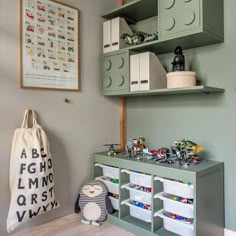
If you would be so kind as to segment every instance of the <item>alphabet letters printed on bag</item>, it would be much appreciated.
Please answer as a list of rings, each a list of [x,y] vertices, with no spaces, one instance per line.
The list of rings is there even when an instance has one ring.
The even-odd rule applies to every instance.
[[[15,130],[12,143],[10,163],[10,181],[11,199],[7,222],[7,230],[9,234],[11,232],[16,228],[23,223],[43,213],[47,212],[60,206],[60,204],[56,201],[55,197],[53,167],[52,158],[48,139],[46,134],[42,128],[38,123],[36,113],[31,109],[26,109],[21,127]],[[32,118],[32,127],[29,127],[29,119]]]
[[[47,202],[48,198],[52,199],[54,196],[54,179],[52,171],[52,158],[46,158],[47,154],[44,153],[44,149],[42,148],[40,153],[38,153],[37,149],[33,149],[29,156],[23,148],[21,155],[21,161],[19,173],[18,186],[18,190],[25,189],[35,189],[47,187],[50,185],[52,186],[46,191],[43,191],[40,196],[34,193],[27,197],[23,194],[19,194],[17,198],[17,205],[21,207],[37,204],[39,202]],[[27,218],[31,218],[37,216],[37,215],[52,209],[56,207],[58,203],[54,200],[53,202],[48,203],[43,206],[39,206],[36,211],[28,210],[16,211],[18,222],[22,222],[25,216],[28,214]],[[31,178],[31,174],[33,177],[35,173],[42,173],[42,176],[39,178]],[[32,162],[32,159],[36,159],[42,156],[43,161],[39,162]],[[25,177],[23,183],[21,176],[23,175],[30,176],[26,182]],[[30,162],[27,158],[31,158]],[[43,159],[45,157],[45,162]]]

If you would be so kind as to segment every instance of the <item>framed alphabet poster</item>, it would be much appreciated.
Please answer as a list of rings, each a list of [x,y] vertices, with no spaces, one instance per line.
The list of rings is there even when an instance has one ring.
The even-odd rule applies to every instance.
[[[21,8],[21,76],[20,83],[22,88],[35,88],[46,89],[69,90],[73,90],[78,91],[79,89],[79,35],[80,24],[79,19],[79,10],[53,0],[20,0]]]

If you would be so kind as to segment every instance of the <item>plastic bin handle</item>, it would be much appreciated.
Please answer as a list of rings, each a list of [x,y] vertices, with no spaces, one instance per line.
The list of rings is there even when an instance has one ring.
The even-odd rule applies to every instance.
[[[194,229],[194,225],[192,224],[185,223],[181,221],[167,217],[168,216],[163,215],[163,209],[159,211],[155,213],[154,212],[154,217],[158,217],[157,216],[163,219],[166,219],[173,222],[178,222],[181,226],[181,224],[187,227],[188,227],[193,230]]]
[[[189,186],[187,187],[193,188],[193,185],[188,185],[183,183],[177,182],[163,178],[156,176],[155,178],[154,176],[154,180],[160,180],[158,181],[169,183],[184,186],[182,185],[187,186]]]
[[[127,184],[123,185],[122,184],[121,189],[127,189]]]
[[[99,163],[96,163],[95,166],[97,167],[101,167],[102,168],[106,166]]]
[[[164,201],[170,202],[174,203],[173,202],[176,204],[179,204],[181,206],[185,206],[190,208],[193,209],[193,205],[191,204],[187,204],[177,201],[171,199],[163,196],[164,192],[159,193],[154,195],[154,199],[157,199],[158,198]]]
[[[124,173],[125,173],[129,174],[134,173],[130,171],[125,169],[122,169],[121,172]]]
[[[154,214],[154,218],[155,217],[159,216],[158,212],[155,212]]]
[[[157,176],[153,178],[155,179],[153,180],[158,180],[162,182],[163,182],[167,181],[163,178]]]
[[[123,205],[127,203],[127,200],[125,200],[121,202],[121,205]]]

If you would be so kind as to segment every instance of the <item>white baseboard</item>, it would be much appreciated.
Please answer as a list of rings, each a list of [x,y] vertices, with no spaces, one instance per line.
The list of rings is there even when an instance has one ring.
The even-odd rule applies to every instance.
[[[236,236],[236,232],[225,229],[224,232],[224,236]]]

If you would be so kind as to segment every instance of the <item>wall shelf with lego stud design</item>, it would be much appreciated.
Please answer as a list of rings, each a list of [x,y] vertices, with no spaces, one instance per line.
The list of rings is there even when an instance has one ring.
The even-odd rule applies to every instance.
[[[132,0],[126,4],[102,16],[107,19],[111,19],[115,17],[123,17],[131,19],[137,22],[136,29],[139,30],[140,23],[145,19],[145,29],[151,33],[154,29],[158,31],[159,39],[149,42],[137,45],[130,46],[126,48],[104,54],[103,59],[103,94],[106,96],[127,96],[177,94],[186,93],[215,93],[224,92],[223,89],[204,86],[197,86],[194,88],[186,88],[173,90],[165,89],[130,93],[130,55],[149,51],[158,55],[166,53],[173,52],[176,46],[180,45],[183,50],[212,44],[219,43],[224,41],[223,0],[211,0],[207,1],[201,0],[185,0],[181,1],[175,0]],[[119,67],[118,64],[120,60],[120,56],[123,64]],[[148,27],[152,25],[150,30]]]
[[[200,85],[198,86],[182,88],[177,88],[163,89],[159,89],[144,91],[131,92],[125,93],[119,92],[119,96],[123,97],[140,96],[154,96],[169,95],[188,94],[204,94],[219,93],[223,93],[225,90],[221,88],[212,87]],[[115,92],[104,92],[104,95],[107,96],[116,96],[118,95],[113,93]]]
[[[159,40],[129,47],[129,49],[140,52],[147,51],[151,51],[156,53],[159,55],[165,53],[172,52],[177,45],[181,45],[185,49],[193,48],[212,44],[219,43],[224,41],[224,32],[223,9],[223,0],[211,0],[207,1],[201,0],[190,0],[186,1],[168,0],[134,0],[102,16],[108,20],[117,17],[123,17],[127,19],[132,19],[135,23],[154,16],[158,16],[158,22],[156,22],[156,30],[158,30]],[[145,28],[149,28],[147,24]]]
[[[103,15],[102,17],[108,19],[108,20],[111,19],[118,17],[122,17],[131,20],[131,22],[137,22],[157,15],[157,0],[134,0],[122,6]]]

